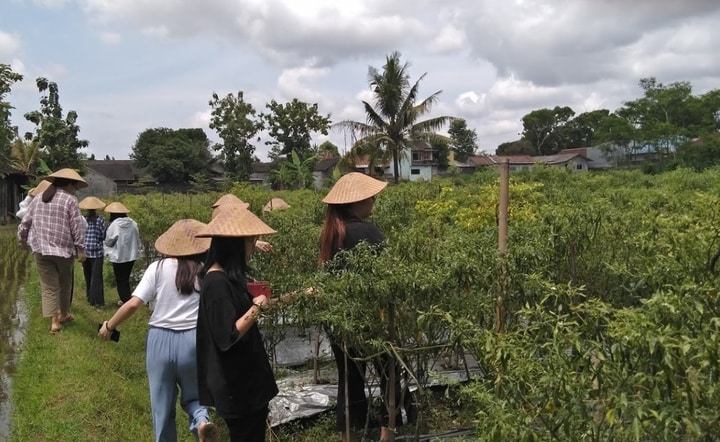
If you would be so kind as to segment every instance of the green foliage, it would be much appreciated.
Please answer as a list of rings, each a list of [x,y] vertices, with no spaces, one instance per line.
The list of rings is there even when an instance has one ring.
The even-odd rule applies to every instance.
[[[87,147],[89,143],[85,140],[79,139],[80,127],[76,124],[78,117],[77,112],[71,110],[63,117],[63,110],[60,104],[59,91],[57,84],[39,76],[36,81],[37,88],[41,95],[40,102],[40,110],[32,111],[25,114],[25,119],[36,125],[34,133],[26,133],[25,138],[37,143],[41,158],[47,165],[53,171],[63,168],[72,168],[80,171],[84,170],[84,162],[85,156],[79,150]]]
[[[534,151],[534,155],[548,155],[556,153],[560,150],[565,147],[561,144],[563,140],[560,134],[562,128],[571,120],[575,113],[570,107],[563,107],[557,106],[552,109],[545,108],[533,111],[526,115],[522,118],[523,126],[522,136],[533,146]]]
[[[309,104],[294,98],[292,101],[284,104],[272,100],[265,106],[270,112],[260,115],[272,140],[265,143],[272,147],[269,155],[272,160],[290,158],[291,152],[295,151],[300,160],[304,161],[313,155],[311,143],[311,133],[319,132],[326,136],[331,123],[330,115],[324,116],[319,113],[318,103]]]
[[[370,165],[384,162],[388,157],[392,158],[395,182],[399,183],[399,158],[416,144],[423,146],[434,143],[450,144],[450,139],[436,132],[454,118],[447,116],[435,117],[420,121],[419,119],[428,113],[436,102],[441,91],[437,91],[423,100],[419,100],[419,83],[425,77],[424,73],[411,87],[408,73],[409,63],[401,64],[399,52],[394,52],[386,56],[386,62],[381,71],[369,66],[368,73],[368,82],[373,92],[374,105],[363,101],[364,110],[367,116],[367,123],[350,121],[339,122],[339,126],[351,130],[353,135],[359,137],[351,149],[359,156],[370,155]]]
[[[264,238],[273,244],[276,253],[256,253],[252,263],[257,277],[271,281],[274,297],[314,286],[314,293],[292,297],[265,312],[263,328],[271,348],[291,321],[301,330],[323,324],[346,343],[363,349],[368,357],[384,353],[394,356],[417,383],[420,403],[426,405],[429,379],[442,367],[463,368],[463,358],[471,356],[480,365],[453,404],[474,412],[478,440],[591,440],[595,441],[708,440],[720,432],[716,418],[720,395],[717,387],[720,304],[716,274],[709,270],[709,262],[720,246],[719,168],[696,172],[684,169],[648,176],[637,170],[579,174],[552,167],[540,167],[511,177],[508,250],[503,259],[497,255],[497,173],[491,172],[389,186],[378,196],[372,218],[387,237],[382,253],[361,246],[342,257],[348,267],[334,273],[317,267],[318,239],[324,215],[323,194],[314,190],[274,191],[239,183],[229,191],[251,204],[251,209],[279,233]],[[221,194],[169,195],[119,196],[139,224],[147,258],[153,257],[152,241],[177,219],[189,217],[208,222],[212,204]],[[293,208],[282,212],[260,213],[261,207],[272,197],[284,198]],[[500,319],[505,324],[504,333],[495,332]]]
[[[11,144],[17,137],[17,128],[11,125],[11,112],[14,108],[10,103],[6,101],[7,96],[11,91],[13,84],[23,79],[23,75],[13,72],[10,66],[6,64],[0,64],[0,164],[4,165],[0,167],[0,174],[7,172],[7,165],[11,165]]]
[[[207,171],[211,156],[208,148],[209,141],[203,129],[184,129],[154,128],[143,131],[138,137],[133,147],[130,156],[138,167],[144,167],[160,183],[187,183],[193,175]]]
[[[451,139],[451,144],[452,148],[455,153],[455,157],[458,161],[463,162],[467,161],[468,157],[474,155],[477,148],[477,134],[475,129],[470,130],[467,126],[466,120],[462,119],[456,119],[451,121],[448,133]]]
[[[237,180],[247,180],[251,172],[252,157],[256,148],[250,143],[262,126],[261,122],[255,117],[256,111],[250,103],[245,102],[243,91],[238,91],[237,95],[229,94],[221,99],[214,92],[209,103],[212,109],[210,127],[217,132],[223,143],[214,146],[214,150],[220,151],[225,170],[229,176]]]

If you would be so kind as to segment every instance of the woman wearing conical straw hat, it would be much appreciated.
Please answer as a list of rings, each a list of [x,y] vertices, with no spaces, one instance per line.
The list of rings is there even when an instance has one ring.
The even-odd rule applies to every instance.
[[[30,189],[25,199],[19,203],[19,208],[16,214],[17,218],[22,219],[28,208],[30,203],[35,196],[44,192],[52,184],[48,181],[44,179],[36,186]]]
[[[234,205],[249,210],[250,204],[243,201],[233,194],[229,193],[220,197],[212,206],[213,210],[212,217],[213,218],[221,211],[223,207]],[[273,252],[274,249],[271,243],[258,239],[255,244],[256,249],[263,252]]]
[[[104,296],[103,266],[104,262],[103,244],[106,233],[106,225],[104,217],[98,215],[97,211],[105,207],[105,203],[97,197],[89,196],[80,201],[79,208],[87,211],[85,218],[87,223],[86,236],[86,254],[87,258],[82,264],[84,277],[86,285],[86,295],[88,304],[101,309],[105,305]]]
[[[40,278],[42,297],[42,316],[51,318],[50,334],[56,334],[61,330],[63,324],[74,319],[70,311],[72,299],[73,277],[73,260],[76,255],[79,262],[85,261],[85,232],[86,226],[74,194],[76,190],[88,186],[83,178],[73,169],[61,169],[45,177],[50,184],[44,192],[33,199],[18,228],[18,238],[22,246],[33,251]]]
[[[198,274],[210,243],[209,239],[195,238],[196,233],[207,225],[192,219],[183,219],[176,222],[155,241],[155,249],[162,254],[163,258],[150,264],[129,300],[122,305],[112,317],[101,325],[98,335],[107,341],[119,325],[131,316],[143,305],[150,305],[152,309],[146,343],[146,364],[155,437],[156,441],[177,441],[175,414],[177,394],[180,389],[180,402],[190,421],[189,430],[199,438],[200,442],[209,441],[215,437],[216,427],[210,420],[208,408],[199,403],[196,352],[196,330],[199,304],[200,300]]]
[[[341,177],[322,201],[327,204],[326,215],[320,238],[320,252],[319,263],[330,270],[344,266],[342,262],[332,262],[340,250],[350,250],[363,241],[381,250],[384,237],[376,225],[366,220],[371,214],[377,196],[388,184],[358,172],[353,172]],[[338,389],[336,415],[336,429],[341,432],[343,441],[354,441],[359,439],[352,429],[364,428],[368,405],[365,392],[365,363],[354,360],[362,356],[357,348],[348,348],[346,353],[341,342],[333,336],[331,329],[328,332],[338,371]],[[388,402],[389,357],[385,356],[372,360],[381,378],[381,392],[386,406]],[[389,414],[386,410],[382,419],[380,439],[385,441],[389,435]],[[396,404],[400,403],[399,374],[396,378]],[[350,416],[346,416],[346,406]],[[348,394],[346,399],[346,381]]]
[[[217,414],[225,420],[230,431],[231,441],[264,442],[270,400],[279,392],[257,322],[261,309],[269,301],[265,295],[252,296],[248,290],[250,268],[248,262],[254,250],[254,244],[258,236],[277,233],[247,209],[231,205],[222,209],[197,236],[213,238],[201,274],[201,292],[197,331],[197,355],[200,404],[215,407]]]
[[[110,214],[109,224],[104,243],[104,252],[112,265],[119,298],[118,305],[128,301],[131,295],[130,278],[135,261],[139,258],[140,248],[140,237],[138,227],[135,221],[128,216],[129,210],[120,202],[116,201],[106,206],[104,211]]]

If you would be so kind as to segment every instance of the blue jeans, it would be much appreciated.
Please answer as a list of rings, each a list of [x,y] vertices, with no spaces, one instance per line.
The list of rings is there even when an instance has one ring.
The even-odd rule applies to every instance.
[[[160,442],[177,442],[177,435],[175,418],[176,404],[179,386],[181,394],[181,406],[188,416],[189,420],[189,429],[197,438],[197,430],[200,423],[210,421],[207,407],[199,405],[196,360],[196,329],[192,329],[179,331],[154,327],[150,327],[147,337],[146,346],[146,369],[148,375],[155,441]]]

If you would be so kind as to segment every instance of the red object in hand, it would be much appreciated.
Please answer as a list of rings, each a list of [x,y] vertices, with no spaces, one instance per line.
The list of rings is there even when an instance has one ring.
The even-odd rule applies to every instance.
[[[269,298],[271,296],[271,292],[270,285],[269,281],[256,281],[252,282],[247,283],[248,290],[253,297],[257,297],[263,295]]]

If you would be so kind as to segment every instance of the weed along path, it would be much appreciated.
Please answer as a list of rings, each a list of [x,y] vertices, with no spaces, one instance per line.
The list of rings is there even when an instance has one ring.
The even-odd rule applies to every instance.
[[[28,314],[23,294],[23,286],[29,261],[29,253],[19,249],[15,239],[14,230],[1,230],[0,235],[0,250],[4,251],[0,255],[0,418],[0,441],[9,441],[10,418],[12,405],[10,399],[11,381],[23,342],[28,318]]]

